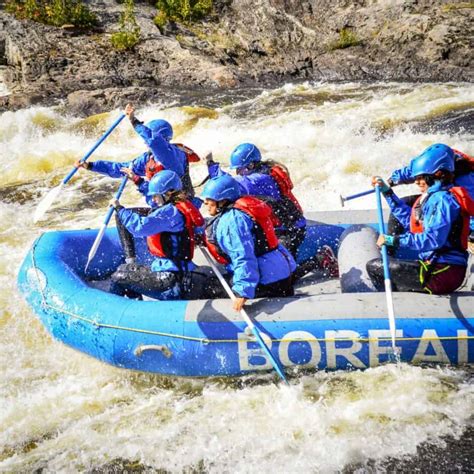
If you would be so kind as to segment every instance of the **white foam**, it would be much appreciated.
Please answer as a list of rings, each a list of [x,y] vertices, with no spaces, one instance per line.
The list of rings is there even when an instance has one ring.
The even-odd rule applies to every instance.
[[[73,229],[100,225],[107,209],[107,201],[120,182],[81,170],[67,187],[42,224],[34,227],[31,217],[41,195],[69,171],[73,160],[82,156],[98,139],[70,130],[80,118],[64,116],[57,109],[35,108],[0,115],[0,185],[22,184],[22,193],[11,191],[8,203],[0,203],[0,305],[0,453],[0,472],[20,472],[44,469],[48,472],[86,471],[118,460],[136,461],[150,468],[179,472],[192,467],[212,472],[333,472],[372,458],[407,457],[424,441],[442,444],[442,435],[458,436],[467,425],[474,406],[473,386],[461,369],[386,366],[364,372],[318,373],[294,380],[290,388],[277,387],[269,382],[237,388],[232,382],[172,379],[114,369],[53,341],[14,288],[17,268],[37,234],[47,229]],[[212,148],[215,158],[226,164],[233,147],[246,140],[259,145],[265,157],[282,161],[290,167],[296,193],[307,210],[339,209],[339,192],[346,195],[367,189],[371,174],[387,175],[432,142],[445,142],[474,155],[473,130],[452,136],[441,132],[416,132],[405,122],[435,114],[438,109],[472,104],[474,89],[470,84],[373,84],[291,84],[261,93],[258,97],[217,109],[218,118],[201,118],[189,126],[192,111],[157,104],[136,112],[144,120],[162,117],[179,126],[188,123],[188,127],[178,139],[202,153]],[[132,158],[146,149],[125,120],[91,158],[123,161]],[[144,203],[131,185],[122,199],[125,205]],[[346,209],[376,206],[371,196],[346,204]],[[192,165],[192,174],[196,181],[207,174],[204,165]],[[56,129],[38,125],[38,113],[57,124]],[[389,121],[403,121],[384,134],[379,127]],[[116,110],[107,119],[110,124],[121,111]]]

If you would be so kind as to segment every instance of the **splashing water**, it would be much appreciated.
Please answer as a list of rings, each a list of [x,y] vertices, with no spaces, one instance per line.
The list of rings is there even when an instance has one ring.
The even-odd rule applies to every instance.
[[[250,376],[237,380],[186,380],[122,371],[95,361],[52,340],[17,293],[15,282],[17,269],[33,240],[44,230],[92,227],[100,225],[118,181],[81,170],[65,188],[44,222],[34,225],[31,218],[40,199],[68,173],[74,160],[82,157],[121,112],[117,110],[85,120],[67,115],[61,109],[38,107],[0,115],[0,253],[0,311],[0,472],[124,470],[208,471],[213,472],[328,472],[359,468],[391,458],[404,459],[414,454],[422,442],[443,446],[445,437],[458,438],[472,423],[474,392],[471,370],[388,365],[364,371],[303,374],[292,378],[290,387],[273,385],[273,375]],[[290,168],[297,195],[307,210],[339,209],[339,193],[350,194],[367,189],[371,175],[385,176],[433,142],[444,142],[469,154],[474,154],[474,136],[471,119],[474,100],[474,87],[468,84],[302,84],[245,94],[210,95],[208,100],[182,107],[166,103],[139,110],[136,115],[144,121],[162,116],[173,124],[178,140],[203,155],[209,148],[224,165],[234,147],[243,141],[256,143],[265,158],[281,161]],[[91,158],[126,161],[145,151],[145,146],[125,120]],[[349,209],[375,207],[375,200],[369,196],[348,204]],[[206,177],[205,165],[198,163],[190,170],[195,183]],[[140,198],[130,186],[123,200],[124,205],[140,204]],[[454,130],[442,126],[444,118],[455,116],[460,125]]]

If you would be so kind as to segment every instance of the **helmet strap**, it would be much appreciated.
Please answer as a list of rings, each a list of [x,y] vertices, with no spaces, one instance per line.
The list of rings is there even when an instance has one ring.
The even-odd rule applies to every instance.
[[[218,213],[220,213],[224,211],[225,209],[231,205],[231,203],[229,200],[225,199],[224,200],[218,201],[217,202],[217,209]]]
[[[424,175],[424,179],[428,187],[434,186],[436,179],[434,175]]]

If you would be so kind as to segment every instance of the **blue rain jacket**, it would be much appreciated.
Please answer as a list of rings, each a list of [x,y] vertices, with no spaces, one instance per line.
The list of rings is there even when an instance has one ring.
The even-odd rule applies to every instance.
[[[281,245],[276,249],[259,257],[255,255],[253,232],[253,220],[241,210],[231,209],[223,214],[218,221],[215,230],[215,237],[219,246],[229,258],[231,263],[226,267],[233,275],[233,291],[244,298],[251,299],[255,297],[255,291],[258,284],[267,284],[287,278],[296,268],[295,261],[289,252]]]
[[[265,173],[254,172],[245,176],[236,175],[232,177],[238,182],[242,195],[263,196],[267,196],[276,200],[281,200],[281,195],[278,186],[274,179],[269,175]],[[222,175],[228,174],[220,168],[220,163],[214,163],[208,166],[209,174],[211,178]],[[303,217],[295,223],[296,227],[302,227],[306,226],[306,219]]]
[[[404,227],[405,232],[399,236],[399,246],[412,249],[418,251],[419,258],[424,261],[436,258],[436,263],[441,263],[461,265],[467,265],[468,253],[459,247],[455,247],[448,239],[453,224],[460,215],[461,208],[455,197],[448,191],[449,187],[442,187],[439,181],[427,189],[428,196],[422,206],[424,231],[420,233],[410,233],[410,219],[412,208],[393,193],[384,195],[394,215]],[[436,253],[438,249],[443,249],[442,253]]]
[[[177,233],[183,231],[185,227],[185,221],[184,217],[173,204],[167,204],[163,206],[156,208],[147,216],[141,216],[130,209],[122,208],[118,211],[119,218],[124,225],[134,236],[141,237],[148,237],[163,232],[172,232]],[[178,271],[180,270],[172,260],[167,258],[156,257],[151,266],[152,270],[157,272],[162,271]],[[194,270],[197,266],[192,262],[183,262],[184,268],[190,271]],[[172,243],[177,246],[177,240]]]
[[[143,124],[137,124],[135,129],[149,147],[155,158],[158,161],[167,169],[176,172],[181,178],[184,174],[186,169],[187,159],[186,154],[176,146],[168,142],[160,135],[152,136],[151,130]],[[94,162],[90,162],[92,171],[114,178],[122,178],[121,168],[129,168],[138,176],[144,177],[146,174],[146,165],[150,157],[150,152],[146,152],[132,160],[125,162],[117,162],[98,160]],[[139,192],[144,195],[148,204],[151,205],[151,198],[147,196],[149,182],[144,179],[137,187]]]
[[[413,159],[408,166],[395,170],[390,177],[395,184],[410,184],[415,181],[412,172],[411,168],[413,161]],[[471,198],[474,199],[474,173],[467,173],[467,174],[456,176],[454,180],[454,185],[464,187],[468,192]],[[471,231],[474,231],[474,217],[471,217],[470,221],[470,225]]]

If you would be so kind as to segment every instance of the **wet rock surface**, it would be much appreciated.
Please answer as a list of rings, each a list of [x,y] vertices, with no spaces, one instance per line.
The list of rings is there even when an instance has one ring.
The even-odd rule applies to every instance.
[[[279,83],[290,80],[344,81],[348,80],[439,81],[473,81],[472,57],[474,9],[471,2],[454,2],[414,0],[214,0],[214,13],[204,20],[186,26],[170,23],[160,30],[153,21],[157,9],[148,3],[136,2],[136,17],[141,29],[141,40],[132,51],[118,52],[111,45],[109,36],[118,29],[118,18],[124,6],[112,0],[91,0],[88,5],[98,16],[99,24],[95,29],[87,31],[71,28],[56,28],[29,21],[20,21],[0,10],[0,73],[11,95],[0,97],[0,110],[12,110],[35,104],[50,105],[62,100],[70,110],[80,114],[87,114],[122,105],[129,100],[139,103],[158,100],[166,91],[189,90],[218,90]]]

